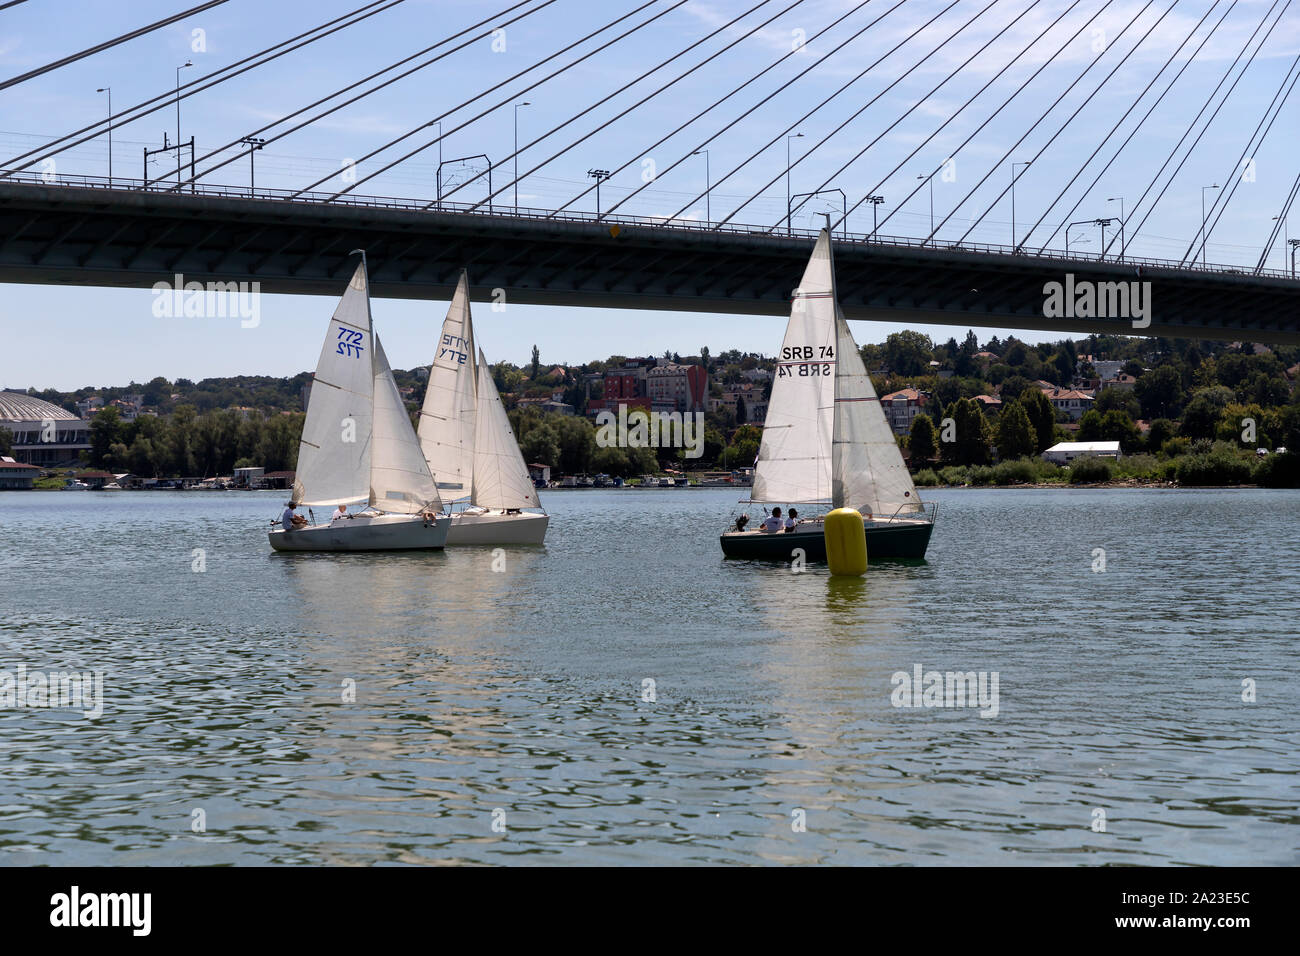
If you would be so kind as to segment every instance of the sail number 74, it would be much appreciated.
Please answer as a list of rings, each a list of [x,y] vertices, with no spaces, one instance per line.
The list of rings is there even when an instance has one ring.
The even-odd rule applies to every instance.
[[[781,359],[778,365],[778,377],[786,377],[799,376],[803,377],[832,375],[834,352],[834,346],[787,346],[782,349]]]

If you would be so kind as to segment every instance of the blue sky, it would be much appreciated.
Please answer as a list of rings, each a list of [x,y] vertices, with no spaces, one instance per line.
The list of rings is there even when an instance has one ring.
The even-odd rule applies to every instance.
[[[948,4],[910,0],[801,78],[796,75],[894,4],[873,0],[820,38],[814,35],[858,0],[804,0],[747,39],[739,35],[795,0],[770,0],[741,23],[522,153],[521,172],[593,132],[527,177],[518,189],[521,206],[592,209],[587,169],[627,167],[601,188],[605,208],[633,194],[650,159],[658,176],[619,209],[629,214],[704,218],[705,166],[691,151],[708,146],[714,217],[771,226],[784,214],[785,128],[805,135],[792,141],[792,191],[838,186],[855,202],[871,189],[884,195],[882,234],[921,236],[929,232],[928,192],[917,178],[954,155],[950,178],[933,181],[940,238],[1010,242],[1009,163],[1038,156],[1015,189],[1020,235],[1046,212],[1032,238],[1042,244],[1060,221],[1118,214],[1117,194],[1133,204],[1270,4],[1240,0],[1148,121],[1135,131],[1137,121],[1227,7],[1230,0],[1154,0],[1115,0],[967,147],[957,146],[1106,1],[1050,1],[997,0],[966,29],[889,90],[885,90],[990,0],[961,0],[912,40],[907,37]],[[328,176],[321,189],[342,189],[341,165],[447,111],[444,157],[483,153],[498,161],[512,152],[512,103],[530,101],[518,114],[522,146],[755,4],[690,0],[644,29],[531,91],[524,86],[622,30],[610,31],[467,108],[458,105],[639,4],[559,0],[506,29],[504,51],[485,40],[269,146],[256,156],[258,186],[297,189]],[[258,328],[242,329],[237,319],[158,319],[148,291],[7,286],[0,290],[0,316],[9,346],[0,365],[0,385],[72,388],[166,377],[294,373],[310,367],[333,302],[323,297],[263,296]],[[191,58],[188,81],[355,8],[360,2],[231,2],[0,93],[0,149],[8,159],[106,114],[106,84],[118,110],[173,88],[176,67]],[[502,9],[508,3],[406,1],[336,35],[183,102],[182,138],[196,135],[200,156]],[[503,314],[478,306],[475,325],[489,358],[524,363],[534,342],[546,361],[580,362],[616,354],[777,349],[783,322],[774,318],[510,306]],[[1200,187],[1236,176],[1235,162],[1298,52],[1300,12],[1288,12],[1128,250],[1135,255],[1180,259],[1200,223]],[[184,3],[140,0],[127,4],[33,2],[0,11],[0,76],[12,76],[179,10]],[[1296,172],[1300,95],[1288,102],[1211,238],[1211,261],[1254,264]],[[394,366],[427,364],[446,302],[375,301],[376,322]],[[434,198],[437,146],[355,187],[359,194]],[[141,149],[175,134],[176,110],[173,106],[114,132],[115,173],[139,177]],[[1054,210],[1047,206],[1188,34],[1192,39]],[[812,42],[741,93],[658,146],[654,141],[791,48],[800,30]],[[108,141],[102,137],[57,156],[59,173],[107,173]],[[1074,80],[1103,43],[1110,51],[1025,141],[1005,155],[1032,122]],[[615,122],[605,121],[728,43],[733,48]],[[1045,28],[1046,35],[932,139],[939,126]],[[1169,14],[1099,93],[1096,84],[1172,2]],[[246,185],[249,162],[243,158],[205,176],[206,183]],[[356,168],[362,178],[431,135],[424,131]],[[804,120],[802,116],[901,40],[904,46]],[[879,341],[898,324],[854,323],[859,341]],[[1085,188],[1130,132],[1132,140],[1094,188]],[[1079,228],[1070,244],[1097,249],[1096,231]],[[485,192],[479,179],[452,198],[477,201]],[[870,229],[868,205],[849,218],[853,231]],[[1049,147],[1046,141],[1081,104],[1082,112]],[[502,106],[453,133],[451,129],[498,101]],[[941,341],[963,329],[921,327]],[[981,53],[978,49],[1021,13],[1013,26]],[[940,82],[972,53],[975,57],[953,80]],[[833,137],[834,128],[879,96]],[[794,224],[809,226],[820,204]],[[662,1],[628,25],[672,4]],[[1283,263],[1280,241],[1270,264]]]

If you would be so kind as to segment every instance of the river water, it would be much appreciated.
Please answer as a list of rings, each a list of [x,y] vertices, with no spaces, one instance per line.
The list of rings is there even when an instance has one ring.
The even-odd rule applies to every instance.
[[[873,565],[863,579],[831,579],[824,570],[723,561],[716,541],[737,496],[734,490],[581,490],[544,496],[553,520],[545,549],[361,556],[271,554],[264,531],[282,504],[273,492],[0,493],[0,670],[102,672],[103,714],[87,717],[78,707],[0,707],[0,864],[742,863],[923,864],[1295,864],[1300,861],[1300,670],[1298,664],[1300,492],[1247,490],[936,490],[940,517],[926,563]],[[894,674],[983,671],[997,706],[897,706]]]

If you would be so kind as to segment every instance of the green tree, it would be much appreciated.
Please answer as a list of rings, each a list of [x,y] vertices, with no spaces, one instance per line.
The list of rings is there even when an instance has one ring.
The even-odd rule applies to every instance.
[[[1008,406],[1004,406],[999,418],[996,430],[996,443],[1002,460],[1010,460],[1034,455],[1037,450],[1037,437],[1025,407],[1017,400]]]
[[[885,345],[885,360],[893,374],[903,376],[916,376],[928,371],[929,363],[933,358],[933,343],[927,335],[911,330],[906,330],[896,333],[892,333],[887,337]]]
[[[937,454],[938,450],[937,434],[932,419],[927,415],[923,413],[916,416],[911,425],[909,443],[912,461],[916,463],[932,460]]]
[[[1134,386],[1134,395],[1139,403],[1141,414],[1148,419],[1175,417],[1181,411],[1183,392],[1183,381],[1178,369],[1171,365],[1162,365],[1142,375]]]
[[[1193,439],[1200,438],[1213,439],[1222,411],[1231,403],[1235,401],[1235,395],[1231,389],[1223,386],[1214,386],[1200,389],[1194,393],[1184,412],[1180,434]]]
[[[1166,418],[1158,418],[1151,421],[1145,440],[1147,448],[1153,453],[1158,453],[1165,443],[1176,435],[1176,427],[1173,421]]]
[[[538,346],[533,344],[531,354],[531,376],[534,380],[538,377],[540,366],[540,355]]]
[[[1036,453],[1041,453],[1055,442],[1055,428],[1056,410],[1047,397],[1037,387],[1021,393],[1018,402],[1024,407],[1036,437]]]
[[[0,427],[0,455],[7,456],[12,456],[13,432],[9,429],[4,427]]]
[[[1013,374],[1002,382],[999,396],[1005,405],[1015,401],[1027,390],[1040,390],[1031,380],[1019,374]]]
[[[110,448],[114,444],[122,442],[125,436],[123,426],[117,408],[111,405],[103,408],[93,417],[90,424],[91,452],[91,464],[97,467],[106,467],[109,463]]]
[[[944,418],[951,419],[951,425],[944,421],[940,426],[940,449],[945,462],[958,465],[987,464],[989,460],[989,447],[991,440],[991,429],[977,402],[968,398],[961,398],[947,407]],[[947,440],[950,434],[952,441]]]

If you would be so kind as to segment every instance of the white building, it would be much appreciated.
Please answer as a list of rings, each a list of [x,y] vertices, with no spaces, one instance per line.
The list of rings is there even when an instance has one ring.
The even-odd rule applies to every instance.
[[[1119,458],[1120,454],[1120,441],[1093,441],[1091,442],[1060,442],[1045,450],[1041,455],[1045,460],[1061,464],[1066,464],[1078,457]]]

